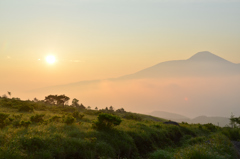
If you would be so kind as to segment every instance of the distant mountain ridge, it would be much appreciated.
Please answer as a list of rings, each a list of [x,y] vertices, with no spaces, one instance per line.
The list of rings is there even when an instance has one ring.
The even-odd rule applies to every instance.
[[[128,75],[120,77],[120,79],[125,79],[144,78],[154,78],[175,77],[181,77],[202,76],[210,76],[228,74],[231,75],[240,74],[240,66],[224,59],[207,51],[203,51],[205,52],[200,52],[194,55],[188,59],[186,60],[180,60],[163,62],[135,73],[133,74]]]
[[[178,122],[186,122],[190,124],[192,123],[195,124],[199,124],[197,123],[204,124],[211,123],[215,125],[217,125],[223,127],[229,124],[229,118],[223,117],[216,117],[200,116],[193,118],[192,119],[179,114],[167,112],[161,111],[154,111],[148,114],[157,117],[161,117],[170,120]]]
[[[194,55],[188,59],[189,61],[202,62],[220,62],[233,63],[229,61],[224,59],[223,58],[216,55],[212,53],[207,51],[202,51],[204,52],[199,52]]]

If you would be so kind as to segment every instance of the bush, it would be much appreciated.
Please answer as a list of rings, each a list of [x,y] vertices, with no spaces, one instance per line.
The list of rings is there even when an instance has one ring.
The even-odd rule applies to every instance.
[[[211,123],[207,123],[209,124],[203,124],[204,127],[206,127],[206,129],[212,132],[216,131],[217,130],[217,126],[216,126]]]
[[[222,133],[227,136],[230,140],[239,141],[240,141],[240,129],[236,128],[232,128],[226,127],[227,128],[223,128]]]
[[[72,113],[73,117],[77,119],[82,119],[84,116],[84,114],[82,114],[77,111],[76,111]]]
[[[68,125],[73,124],[75,122],[75,118],[70,114],[68,114],[68,115],[63,117],[63,122],[67,124]]]
[[[40,123],[44,122],[43,116],[44,118],[45,114],[37,114],[30,117],[31,122]]]
[[[11,116],[15,119],[21,119],[23,115],[23,114],[16,115],[14,114]]]
[[[53,116],[48,120],[51,122],[58,122],[59,121],[61,117],[59,116],[55,116],[57,115]]]
[[[179,150],[175,153],[174,158],[179,159],[185,158],[204,159],[221,159],[232,158],[236,158],[236,154],[234,151],[233,145],[232,144],[230,140],[225,136],[221,134],[213,134],[215,135],[211,135],[210,138],[206,138],[205,142],[200,141],[200,143],[193,145],[188,146],[183,148]]]
[[[124,118],[137,121],[142,121],[143,120],[142,117],[136,114],[126,114],[124,117]]]
[[[6,126],[10,123],[10,120],[8,118],[9,114],[4,113],[0,113],[0,128],[2,128]]]
[[[29,104],[23,104],[25,105],[21,105],[18,107],[18,111],[23,112],[33,112],[34,110],[34,109],[33,105]]]
[[[98,115],[98,120],[93,123],[93,128],[100,129],[98,130],[103,129],[108,129],[113,128],[113,126],[121,125],[119,124],[122,122],[121,118],[115,115],[104,113],[102,113]]]
[[[33,122],[29,121],[22,121],[21,120],[20,125],[26,127],[26,128]]]
[[[42,137],[35,136],[31,137],[25,136],[23,136],[19,138],[19,143],[20,141],[21,147],[22,149],[27,150],[31,152],[35,152],[37,150],[42,149],[46,149],[48,146],[48,144],[44,141]]]

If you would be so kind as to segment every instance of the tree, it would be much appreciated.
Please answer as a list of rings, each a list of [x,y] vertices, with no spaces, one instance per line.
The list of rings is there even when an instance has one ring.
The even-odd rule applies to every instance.
[[[33,100],[33,102],[39,102],[39,100],[35,97]]]
[[[60,95],[56,97],[57,99],[57,105],[65,105],[70,99],[70,98],[66,96],[63,94],[64,95]]]
[[[115,126],[120,125],[121,121],[122,122],[121,118],[115,115],[104,113],[102,113],[98,115],[98,120],[94,122],[92,126],[93,126],[93,128],[100,130],[109,129],[113,128]]]
[[[59,95],[50,95],[46,96],[44,101],[46,101],[44,102],[52,105],[64,105],[68,102],[70,98],[66,96],[64,94],[62,95],[57,96]]]
[[[121,109],[117,109],[116,112],[121,113],[127,112],[123,109],[125,108],[119,108]]]
[[[90,106],[87,107],[90,111],[91,107]]]
[[[58,95],[48,95],[47,97],[46,95],[44,102],[45,100],[45,103],[53,105],[57,104],[56,101],[56,96]]]
[[[237,123],[239,127],[240,123],[240,117],[234,117],[233,113],[232,115],[231,113],[230,121],[230,125],[232,128],[236,128],[237,127]]]
[[[95,107],[95,110],[98,110],[98,107]]]
[[[108,108],[110,109],[108,110],[113,112],[114,110],[113,106],[111,106]]]
[[[233,114],[231,114],[230,121],[230,126],[233,128],[237,127],[236,126],[236,121]]]
[[[79,106],[79,102],[78,104],[79,100],[75,98],[72,100],[72,106],[77,107]]]

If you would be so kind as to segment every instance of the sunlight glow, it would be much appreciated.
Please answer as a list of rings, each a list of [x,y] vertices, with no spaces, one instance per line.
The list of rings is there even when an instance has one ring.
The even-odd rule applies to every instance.
[[[51,64],[55,63],[56,59],[55,56],[51,55],[48,55],[46,58],[47,63]]]

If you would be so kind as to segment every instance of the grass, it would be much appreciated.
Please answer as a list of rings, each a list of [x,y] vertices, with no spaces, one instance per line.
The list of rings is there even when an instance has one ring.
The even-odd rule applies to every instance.
[[[17,159],[27,158],[32,159],[66,159],[70,158],[91,159],[156,159],[163,158],[168,159],[172,158],[179,159],[222,159],[232,159],[236,158],[236,153],[229,139],[239,139],[239,129],[220,128],[210,124],[201,125],[199,124],[180,124],[180,126],[170,125],[163,125],[164,119],[127,112],[104,111],[104,113],[109,113],[111,118],[118,116],[122,121],[120,125],[113,126],[108,129],[95,129],[93,125],[98,119],[98,115],[102,112],[95,110],[88,110],[78,109],[71,107],[64,108],[56,106],[47,105],[43,103],[36,103],[29,101],[24,101],[18,100],[17,102],[13,99],[4,99],[0,98],[0,112],[7,114],[1,121],[3,126],[0,131],[0,158]],[[26,105],[30,105],[34,107],[33,111],[24,108],[22,112],[17,108],[20,104],[22,108]]]

